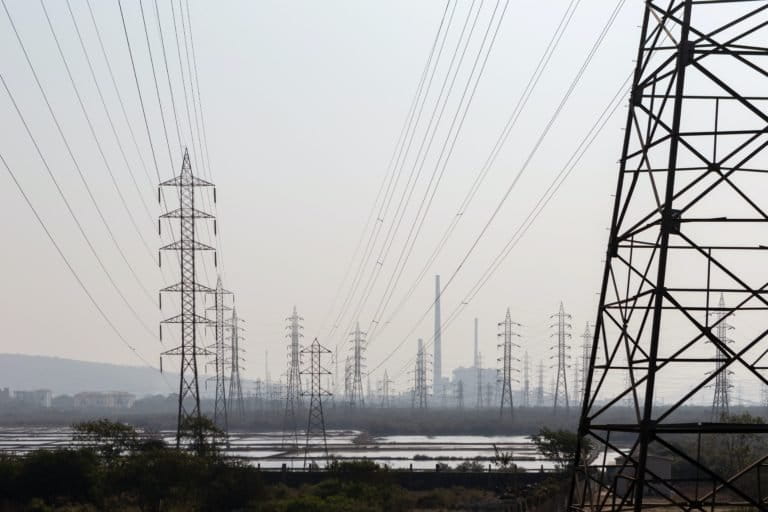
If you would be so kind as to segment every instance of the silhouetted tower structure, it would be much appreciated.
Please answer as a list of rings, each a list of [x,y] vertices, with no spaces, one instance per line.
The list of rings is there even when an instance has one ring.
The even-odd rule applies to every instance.
[[[485,405],[488,407],[492,407],[493,401],[494,390],[492,385],[490,383],[486,383],[485,388]]]
[[[456,387],[456,394],[457,406],[460,410],[464,408],[464,389],[463,380],[459,380]]]
[[[206,326],[211,321],[198,313],[197,297],[199,293],[212,293],[212,289],[197,282],[198,261],[197,256],[198,251],[214,251],[214,264],[216,261],[214,248],[196,240],[196,221],[214,219],[211,215],[196,209],[196,188],[213,186],[213,184],[195,177],[193,174],[188,152],[185,148],[180,174],[169,180],[160,183],[160,187],[174,187],[178,188],[179,208],[162,214],[160,219],[179,219],[179,239],[162,247],[160,251],[178,251],[179,257],[180,282],[161,289],[160,304],[162,308],[162,293],[180,293],[181,314],[162,320],[160,328],[160,336],[162,340],[162,324],[181,324],[181,345],[161,353],[161,364],[162,369],[162,356],[180,356],[180,361],[176,443],[178,447],[187,427],[191,424],[198,431],[191,433],[196,437],[198,442],[202,443],[203,434],[199,427],[201,417],[198,376],[198,356],[210,355],[202,343],[198,343],[198,326]],[[158,230],[162,223],[158,220]],[[159,201],[162,194],[158,191]],[[158,261],[162,265],[162,257]]]
[[[242,331],[244,330],[239,323],[244,321],[239,318],[235,309],[233,306],[231,317],[227,325],[229,330],[230,364],[229,393],[229,399],[230,411],[238,416],[241,421],[245,418],[245,408],[240,373],[243,349],[239,343],[243,340]]]
[[[300,341],[303,336],[301,322],[303,318],[298,315],[295,305],[292,314],[287,320],[288,324],[286,328],[289,332],[286,336],[289,340],[287,355],[287,362],[285,404],[283,427],[283,445],[285,445],[287,436],[292,435],[296,448],[298,444],[298,432],[297,413],[302,404],[301,379],[300,375],[301,369],[301,346]]]
[[[322,377],[332,374],[322,364],[323,355],[331,354],[331,351],[319,344],[316,337],[312,343],[301,351],[309,360],[308,368],[301,373],[309,376],[310,384],[310,391],[302,394],[310,396],[306,434],[304,465],[306,469],[313,439],[320,440],[326,463],[328,459],[327,439],[323,408],[323,397],[330,396],[330,392],[322,388]]]
[[[225,311],[230,309],[225,303],[225,296],[232,293],[223,288],[221,276],[218,276],[215,290],[210,294],[214,296],[214,304],[207,310],[214,311],[215,317],[213,324],[215,332],[215,343],[207,348],[213,348],[215,373],[214,379],[215,383],[214,418],[214,424],[226,434],[228,433],[228,408],[226,388],[226,369],[228,356],[225,333],[225,321],[224,317]]]
[[[440,276],[436,274],[435,279],[434,323],[433,358],[433,376],[432,383],[435,396],[444,395],[442,388],[442,333],[441,310],[441,293]]]
[[[569,331],[571,327],[569,321],[571,316],[565,312],[563,305],[561,301],[558,312],[550,317],[557,321],[549,327],[555,327],[555,332],[553,336],[556,340],[555,344],[552,348],[557,352],[552,358],[556,359],[556,364],[554,365],[556,377],[553,392],[553,407],[556,411],[559,405],[565,407],[566,411],[569,410],[569,401],[567,381],[567,370],[569,367],[568,361],[570,358],[568,341],[571,335]]]
[[[727,361],[726,352],[720,347],[727,347],[731,342],[728,336],[728,331],[734,328],[728,322],[728,311],[725,305],[724,295],[721,292],[717,310],[712,315],[715,319],[715,328],[717,340],[721,343],[715,347],[715,366],[714,370],[715,378],[713,399],[712,406],[712,420],[717,421],[724,415],[729,414],[730,399],[729,397],[732,387],[730,376],[734,373],[729,369],[724,367]]]
[[[362,378],[364,364],[365,336],[366,333],[360,330],[359,321],[355,329],[352,333],[351,348],[352,371],[351,380],[351,387],[349,399],[350,406],[355,407],[363,407],[365,402]]]
[[[539,362],[537,374],[536,402],[537,407],[544,407],[544,363],[541,359]]]
[[[498,346],[502,348],[502,356],[497,360],[502,364],[500,381],[501,385],[500,416],[504,415],[505,407],[508,411],[511,417],[513,413],[512,380],[512,374],[513,370],[512,365],[513,360],[518,360],[512,356],[513,348],[519,348],[518,344],[512,343],[513,336],[519,336],[513,330],[513,326],[520,326],[520,324],[512,321],[510,310],[508,307],[504,321],[499,323],[501,331],[498,335],[502,341]]]
[[[530,365],[529,356],[527,350],[524,352],[523,365],[523,388],[522,393],[523,407],[531,407],[530,394]]]
[[[415,364],[414,379],[414,386],[412,404],[413,408],[423,409],[427,408],[427,397],[428,393],[427,380],[427,364],[423,341],[422,339],[418,339],[417,348],[417,355]]]
[[[351,358],[348,354],[345,359],[344,376],[344,393],[347,404],[351,403],[351,390],[352,388],[351,384],[352,380],[352,367]]]
[[[577,459],[569,511],[680,510],[765,510],[765,451],[722,465],[708,447],[720,446],[735,434],[746,435],[763,445],[768,439],[768,425],[690,418],[688,406],[700,404],[719,374],[736,369],[743,384],[753,390],[767,386],[765,345],[768,326],[768,300],[765,289],[765,240],[768,207],[765,128],[768,121],[768,91],[766,1],[702,2],[691,0],[648,0],[643,3],[643,18],[626,122],[585,396],[579,428],[580,440],[591,445],[589,460]],[[742,329],[732,343],[723,343],[717,336],[718,326],[735,315],[751,329]],[[660,472],[656,455],[661,453],[683,465],[686,478],[670,478]],[[713,301],[723,291],[731,305],[716,322],[710,323]],[[629,394],[636,414],[619,416],[615,407]],[[593,464],[607,456],[618,465],[611,471],[602,471]],[[712,346],[722,353],[722,361],[713,372]],[[629,374],[630,388],[621,385]]]

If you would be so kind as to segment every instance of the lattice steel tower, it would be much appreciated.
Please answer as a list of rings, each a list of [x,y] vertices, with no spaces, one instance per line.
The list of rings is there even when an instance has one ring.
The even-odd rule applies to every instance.
[[[414,376],[414,386],[412,404],[413,408],[425,409],[427,406],[428,386],[427,381],[427,364],[423,341],[422,339],[418,339]]]
[[[569,409],[569,401],[567,381],[567,369],[571,366],[567,363],[570,358],[568,341],[571,336],[570,332],[571,324],[567,321],[571,319],[571,315],[565,313],[564,307],[561,301],[558,312],[550,317],[557,321],[549,327],[555,327],[555,332],[552,336],[556,338],[556,344],[552,347],[557,353],[550,357],[556,359],[556,364],[554,365],[556,377],[553,392],[553,407],[556,411],[559,405],[564,405],[567,412]]]
[[[304,392],[305,396],[310,396],[306,434],[304,466],[306,468],[313,439],[320,440],[325,460],[328,461],[327,437],[323,409],[323,398],[332,394],[322,387],[322,377],[332,374],[322,364],[323,355],[331,354],[330,350],[319,344],[316,337],[309,347],[302,349],[301,353],[309,358],[309,367],[301,373],[310,377],[310,392]]]
[[[712,406],[712,420],[717,421],[724,415],[729,414],[730,408],[730,391],[733,386],[730,381],[733,373],[729,368],[723,368],[727,360],[723,352],[720,347],[730,345],[732,342],[728,335],[728,331],[734,329],[728,322],[728,310],[725,305],[724,295],[721,292],[717,309],[712,315],[715,319],[715,326],[716,336],[720,344],[716,346],[714,355],[715,363],[714,371],[715,377],[714,390]]]
[[[582,341],[581,367],[579,373],[580,377],[576,391],[576,398],[581,402],[583,398],[584,391],[587,374],[589,369],[592,343],[592,338],[593,336],[589,322],[587,322],[583,334],[581,335]]]
[[[240,375],[241,363],[243,359],[241,355],[244,351],[240,344],[243,339],[242,333],[244,329],[240,325],[239,323],[245,321],[238,317],[236,310],[233,306],[231,318],[227,324],[229,331],[229,341],[230,355],[229,359],[230,367],[229,390],[229,399],[230,411],[237,414],[241,422],[245,416],[245,410],[241,379]]]
[[[768,1],[646,0],[620,165],[584,405],[580,422],[581,448],[589,441],[593,449],[588,459],[579,458],[570,502],[570,510],[765,510],[767,424],[737,423],[691,416],[691,406],[702,403],[719,374],[737,369],[745,388],[757,391],[767,385],[765,360],[768,326],[765,265],[768,188],[766,157],[768,114]],[[724,464],[717,455],[731,453],[727,446],[745,435],[760,448]],[[718,338],[718,327],[737,313],[743,326],[731,344]],[[629,395],[635,412],[631,417],[616,415],[616,406]],[[730,306],[722,309],[711,307],[721,292]],[[673,460],[671,479],[661,468],[660,462]],[[599,470],[606,458],[615,467],[605,472]],[[712,345],[721,353],[713,360]],[[719,318],[710,323],[714,308]]]
[[[230,309],[225,303],[225,296],[232,293],[223,288],[221,276],[218,276],[215,290],[210,294],[214,296],[214,304],[207,310],[214,311],[215,319],[213,323],[215,331],[215,343],[207,348],[213,348],[215,372],[215,378],[214,422],[226,435],[228,432],[228,409],[226,387],[226,362],[228,358],[226,352],[224,312]]]
[[[388,376],[387,370],[385,370],[383,378],[381,382],[381,387],[380,391],[381,399],[381,408],[387,408],[391,407],[391,386],[393,382]]]
[[[160,336],[162,340],[162,325],[172,323],[181,325],[181,345],[165,352],[160,356],[180,356],[180,373],[178,404],[176,442],[177,448],[188,424],[199,425],[201,417],[198,376],[198,355],[209,355],[204,346],[198,343],[198,326],[208,324],[209,320],[198,313],[197,297],[198,293],[212,293],[212,289],[197,282],[197,251],[214,251],[215,264],[215,248],[197,241],[195,227],[197,219],[213,219],[212,215],[203,212],[195,208],[195,189],[199,187],[210,187],[214,185],[193,175],[188,152],[185,148],[180,175],[159,184],[163,187],[177,187],[179,196],[179,208],[161,215],[161,219],[179,219],[179,239],[162,247],[160,251],[179,251],[180,281],[161,290],[160,303],[162,307],[162,292],[180,293],[181,314],[161,321]],[[192,432],[202,443],[202,431]],[[159,231],[162,224],[158,221]],[[158,200],[162,195],[158,191]],[[162,257],[158,261],[162,265]]]
[[[297,410],[302,406],[301,376],[300,378],[301,366],[300,356],[301,346],[300,341],[303,336],[302,332],[303,328],[301,324],[303,318],[298,315],[295,305],[291,316],[287,318],[288,324],[286,328],[289,332],[286,336],[289,340],[287,359],[287,381],[285,399],[285,406],[283,428],[283,445],[285,445],[287,435],[291,430],[296,446],[298,446],[298,437]]]
[[[355,329],[351,334],[353,338],[350,342],[352,346],[351,351],[352,360],[351,381],[351,387],[349,397],[350,406],[355,407],[360,407],[364,406],[364,394],[362,380],[364,362],[365,338],[365,333],[360,330],[359,321]]]
[[[512,374],[513,370],[512,365],[513,360],[518,361],[512,356],[513,347],[519,348],[518,344],[513,343],[512,338],[519,335],[513,331],[513,326],[520,326],[520,324],[512,321],[510,310],[508,307],[504,321],[498,324],[502,331],[497,335],[503,340],[498,346],[502,348],[502,356],[498,360],[502,364],[500,384],[501,382],[500,416],[503,416],[506,406],[511,417],[513,413],[513,403],[511,382],[513,381]]]
[[[476,408],[480,409],[483,408],[482,381],[481,356],[479,349],[478,322],[478,318],[474,318],[474,365],[476,376]]]
[[[544,363],[541,359],[539,362],[537,374],[536,402],[537,407],[544,407]]]

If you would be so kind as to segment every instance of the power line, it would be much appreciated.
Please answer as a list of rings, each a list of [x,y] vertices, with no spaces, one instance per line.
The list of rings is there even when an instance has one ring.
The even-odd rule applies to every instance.
[[[2,154],[0,154],[0,159],[19,192],[30,209],[38,223],[45,233],[48,239],[54,247],[67,268],[85,294],[104,320],[122,343],[149,368],[156,370],[127,340],[117,328],[115,324],[97,302],[80,277],[58,244],[50,231],[29,198],[13,171],[8,164]]]
[[[604,26],[597,39],[589,51],[579,70],[568,88],[564,96],[537,141],[527,158],[503,196],[500,202],[467,252],[444,286],[443,291],[451,284],[463,267],[470,255],[474,250],[481,239],[516,185],[520,177],[524,172],[546,136],[566,104],[576,86],[579,82],[586,69],[616,18],[621,8],[624,4],[626,0],[619,0]],[[410,332],[408,336],[410,336],[433,307],[434,301],[425,311]],[[386,358],[384,362],[389,359],[391,355],[405,343],[407,336]],[[605,109],[609,109],[616,96],[614,97]],[[623,83],[622,87],[617,94],[621,94],[625,86]],[[599,124],[602,115],[600,116],[596,124]],[[466,301],[461,303],[466,306]],[[564,168],[561,172],[566,172]],[[382,363],[373,370],[381,366]]]

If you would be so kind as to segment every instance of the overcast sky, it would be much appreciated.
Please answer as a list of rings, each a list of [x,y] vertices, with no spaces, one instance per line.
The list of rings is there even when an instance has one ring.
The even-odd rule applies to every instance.
[[[225,287],[235,292],[238,314],[247,321],[245,376],[277,378],[285,365],[285,320],[295,305],[304,319],[305,340],[314,337],[343,355],[353,314],[346,314],[331,338],[327,338],[350,283],[333,304],[348,267],[357,265],[352,256],[382,182],[445,9],[444,1],[207,2],[192,0],[190,8],[212,177],[217,186],[221,266]],[[176,314],[170,296],[158,313],[155,290],[178,279],[174,260],[166,254],[162,275],[157,269],[156,177],[116,1],[90,2],[140,151],[138,156],[114,90],[84,0],[69,0],[138,185],[134,185],[116,143],[74,31],[66,2],[48,0],[45,4],[111,168],[150,251],[144,247],[112,183],[77,102],[39,2],[5,0],[63,130],[117,240],[151,297],[144,293],[117,252],[88,197],[41,96],[4,11],[0,13],[0,70],[89,238],[125,296],[153,333],[160,318]],[[562,301],[572,317],[575,351],[586,322],[594,319],[626,108],[622,105],[535,223],[488,282],[443,334],[443,371],[472,364],[472,318],[480,318],[480,344],[487,366],[497,358],[496,327],[508,306],[533,363],[550,356],[550,317]],[[53,355],[95,361],[141,365],[98,314],[57,255],[4,169],[0,174],[0,201],[3,213],[3,352]],[[405,389],[409,376],[401,370],[414,356],[417,338],[431,339],[432,315],[417,323],[433,299],[435,273],[447,282],[524,164],[609,17],[615,2],[581,2],[511,135],[449,241],[411,297],[385,327],[380,324],[367,352],[368,365],[398,377],[396,387]],[[570,1],[515,0],[509,3],[482,76],[425,221],[384,318],[388,319],[419,273],[485,162]],[[575,90],[494,220],[443,296],[443,318],[448,319],[509,239],[628,76],[636,50],[642,2],[630,1],[623,7]],[[157,366],[158,354],[178,339],[168,334],[164,347],[137,321],[107,281],[61,201],[4,89],[0,93],[0,149],[58,242],[104,310],[147,361]],[[482,8],[469,47],[400,229],[358,320],[368,329],[422,198],[493,10],[497,22],[506,3],[461,1],[456,8],[444,50],[402,180],[409,172],[469,8]],[[170,165],[137,1],[125,0],[123,6],[161,178],[177,173],[180,159],[153,2],[143,1],[176,170]],[[158,2],[173,80],[180,84],[170,7],[166,0]],[[176,85],[175,104],[187,134],[181,85]],[[213,286],[215,277],[212,258],[199,280]],[[382,360],[402,341],[402,347],[383,365]]]

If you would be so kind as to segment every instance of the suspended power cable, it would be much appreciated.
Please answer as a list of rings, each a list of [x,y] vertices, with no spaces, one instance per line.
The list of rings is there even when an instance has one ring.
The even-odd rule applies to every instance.
[[[63,201],[70,216],[74,221],[80,233],[103,272],[113,288],[134,317],[151,336],[154,337],[154,333],[147,325],[127,299],[122,291],[113,278],[84,229],[51,169],[41,150],[39,145],[8,86],[3,75],[0,73],[0,80],[12,104],[35,148],[38,155],[41,159],[49,177],[52,181],[59,195]],[[7,13],[6,0],[2,0],[3,6]],[[44,96],[45,102],[50,107],[46,96]],[[55,124],[58,126],[58,120],[54,117]]]
[[[555,111],[536,142],[521,168],[516,175],[489,219],[457,267],[451,275],[441,291],[441,296],[454,280],[481,239],[516,185],[520,177],[525,170],[536,153],[576,87],[594,56],[614,22],[626,0],[619,0],[593,45],[589,51],[572,82],[569,86]],[[385,362],[403,345],[433,308],[436,298],[424,312],[409,333],[372,372],[377,369]]]
[[[386,321],[381,321],[390,300],[389,298],[379,314],[374,315],[376,326],[381,328],[369,335],[368,343],[374,341],[384,328],[390,325],[393,318],[401,311],[403,306],[409,301],[445,246],[469,207],[508,139],[519,118],[535,89],[580,3],[580,0],[571,0],[554,31],[544,52],[538,62],[504,127],[495,142],[490,153],[461,203],[455,215],[415,279]]]
[[[471,70],[466,83],[457,109],[454,115],[447,135],[441,149],[429,183],[425,191],[415,217],[392,274],[382,297],[377,306],[368,331],[370,335],[382,313],[391,300],[398,283],[403,274],[416,242],[420,234],[439,185],[452,155],[483,74],[495,42],[509,4],[507,0],[497,22],[487,50],[483,56],[483,50],[493,24],[500,2],[497,2]],[[482,56],[482,61],[480,65],[479,72],[475,74]],[[434,180],[435,186],[431,186]]]
[[[422,168],[417,165],[422,157],[427,158],[424,149],[431,134],[437,130],[454,85],[455,79],[459,72],[483,5],[482,0],[476,12],[474,8],[477,2],[473,0],[468,10],[459,36],[455,46],[436,101],[432,109],[424,134],[418,147],[417,153],[396,207],[394,215],[377,256],[376,263],[372,268],[357,304],[348,320],[349,327],[345,332],[351,331],[351,327],[358,321],[360,313],[368,299],[382,268],[384,262],[394,242],[396,235],[406,211],[419,177]],[[415,137],[416,130],[414,128],[400,162],[395,188],[400,177]],[[426,99],[426,95],[417,119],[417,127]]]
[[[86,108],[79,90],[77,86],[46,7],[43,0],[39,0],[45,17],[74,92],[95,144],[111,180],[112,184],[133,227],[146,250],[150,260],[154,261],[154,255],[142,233],[117,181]],[[70,156],[97,211],[114,244],[139,286],[150,301],[154,303],[154,298],[140,280],[113,233],[86,181],[79,165],[70,149],[69,143],[65,139],[65,144],[69,152]],[[33,68],[33,73],[37,79],[37,74]]]
[[[1,153],[0,160],[14,183],[16,187],[42,229],[64,263],[67,268],[98,313],[123,344],[141,361],[149,368],[156,370],[138,351],[117,328],[115,324],[95,299],[78,274],[66,256],[36,209],[14,173]],[[170,386],[166,379],[166,384]]]
[[[392,199],[402,168],[399,164],[410,133],[415,130],[420,120],[450,29],[456,9],[457,2],[448,1],[445,8],[426,63],[409,112],[401,132],[402,136],[395,148],[388,167],[390,171],[385,175],[386,187],[381,203],[378,207],[378,212],[361,259],[341,307],[326,338],[331,338],[340,326],[342,317],[344,316],[351,301],[355,295],[364,271],[367,267],[380,233]],[[450,12],[446,21],[446,16],[451,5]]]

